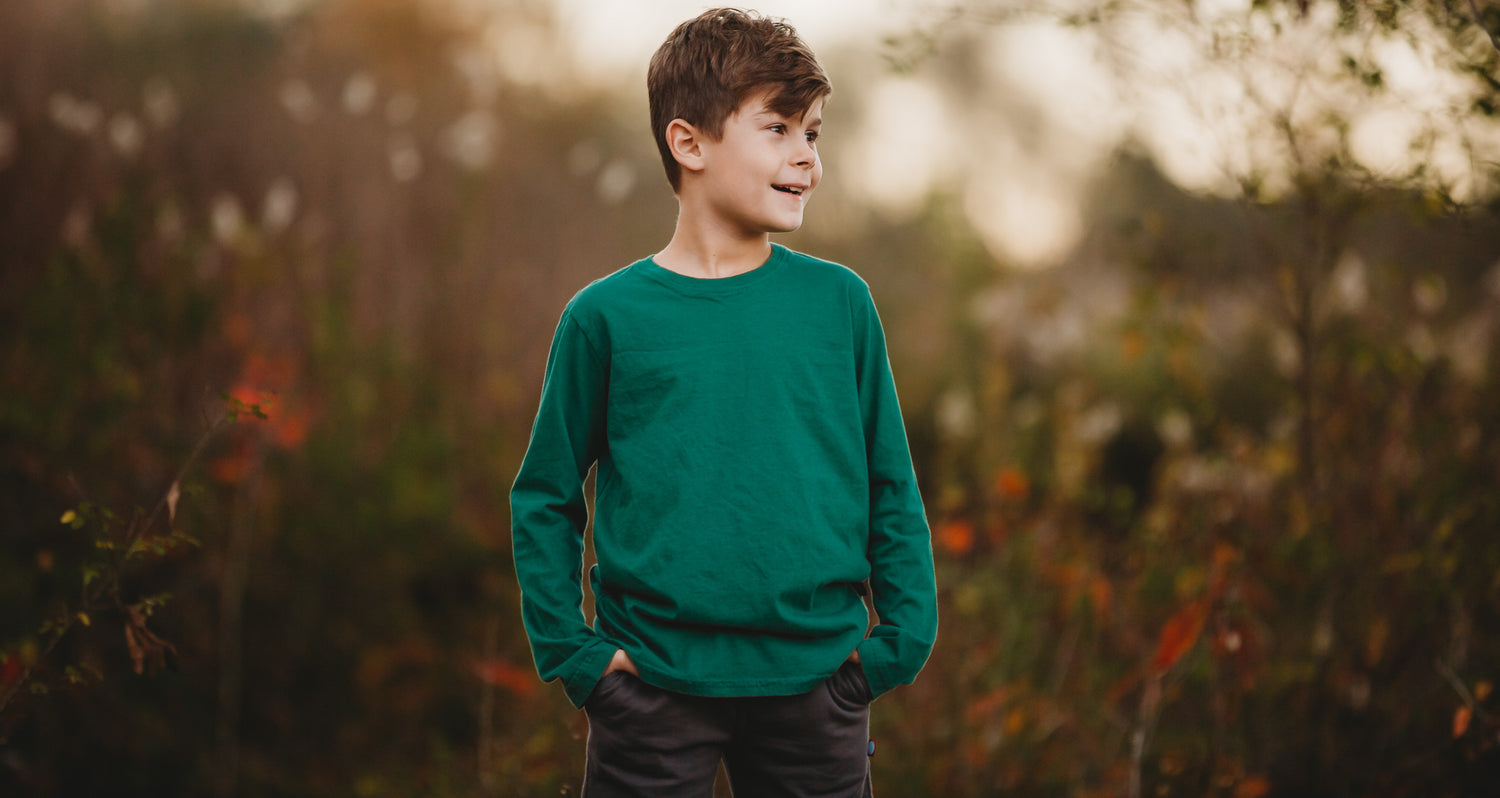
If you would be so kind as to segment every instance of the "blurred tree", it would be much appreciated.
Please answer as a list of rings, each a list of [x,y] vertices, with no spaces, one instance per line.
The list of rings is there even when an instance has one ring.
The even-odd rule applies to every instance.
[[[1080,251],[1056,275],[998,280],[987,301],[1001,339],[973,354],[1005,374],[1046,352],[1039,334],[1001,316],[1053,301],[1054,338],[1073,336],[1072,314],[1120,319],[1092,329],[1109,340],[1064,346],[1097,351],[1097,362],[1083,371],[1046,353],[1045,382],[1025,379],[976,437],[1003,437],[1027,458],[1025,427],[1041,429],[1053,452],[1026,467],[1052,474],[1053,505],[1023,522],[1036,531],[996,563],[1001,600],[960,580],[957,605],[1003,607],[1044,586],[1009,569],[1016,560],[1050,572],[1067,605],[1088,594],[1117,605],[1093,674],[1053,670],[1074,661],[1091,628],[1075,615],[1050,626],[1028,611],[1012,616],[986,689],[977,689],[982,749],[1025,761],[1042,772],[1023,775],[1002,761],[985,777],[956,762],[957,783],[994,778],[998,786],[1097,785],[1101,794],[1426,793],[1437,778],[1460,794],[1487,783],[1497,755],[1492,740],[1448,742],[1446,715],[1475,708],[1469,685],[1492,680],[1498,652],[1474,648],[1474,617],[1496,618],[1495,413],[1478,402],[1493,389],[1495,310],[1493,247],[1499,179],[1495,109],[1500,14],[1488,3],[1160,3],[1147,1],[1102,4],[962,3],[901,49],[937,58],[948,41],[982,39],[992,26],[1050,23],[1083,31],[1136,117],[1137,149],[1170,162],[1169,147],[1195,143],[1217,153],[1217,177],[1191,176],[1197,189],[1232,198],[1239,220],[1214,211],[1214,197],[1099,189]],[[1071,766],[1081,739],[1016,738],[1038,678],[1092,680],[1114,734],[1129,730],[1098,771]],[[1111,507],[1115,484],[1140,497],[1161,481],[1155,503],[1129,522],[1134,538],[1118,556],[1099,551],[1077,524],[1076,509]],[[1133,263],[1124,313],[1115,313],[1110,263]],[[1150,114],[1169,106],[1196,111],[1165,139]],[[1088,725],[1076,694],[1050,733]],[[1059,645],[1053,652],[1018,651],[1013,641],[1033,634]],[[1164,467],[1123,452],[1153,450],[1157,433],[1168,448]],[[1092,573],[1117,556],[1127,567],[1094,589]],[[1370,139],[1401,135],[1389,163]],[[1156,423],[1149,434],[1127,419],[1142,411]],[[1004,467],[1006,459],[979,458],[980,469]],[[1090,526],[1118,523],[1095,511]],[[1112,710],[1131,696],[1139,710]],[[1192,657],[1204,640],[1210,660]]]

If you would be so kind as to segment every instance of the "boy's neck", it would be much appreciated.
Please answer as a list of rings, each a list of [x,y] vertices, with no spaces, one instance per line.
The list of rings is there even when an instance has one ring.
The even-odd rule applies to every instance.
[[[693,224],[687,215],[680,215],[672,238],[666,247],[653,257],[656,264],[671,271],[691,277],[707,279],[722,279],[754,270],[764,264],[772,253],[768,233],[748,236],[731,234],[722,228]]]

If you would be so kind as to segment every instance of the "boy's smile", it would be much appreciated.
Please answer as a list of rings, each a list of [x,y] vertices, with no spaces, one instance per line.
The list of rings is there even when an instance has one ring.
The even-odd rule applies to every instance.
[[[802,223],[805,205],[822,177],[822,166],[815,146],[821,126],[821,98],[798,117],[786,117],[767,108],[769,93],[762,92],[751,96],[725,120],[720,140],[703,139],[703,165],[698,186],[710,214],[734,235],[753,236],[796,230]]]

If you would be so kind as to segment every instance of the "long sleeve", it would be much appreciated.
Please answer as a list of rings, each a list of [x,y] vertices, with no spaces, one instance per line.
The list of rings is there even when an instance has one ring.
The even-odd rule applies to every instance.
[[[853,301],[857,385],[867,451],[870,498],[869,554],[872,595],[878,622],[858,649],[873,694],[878,696],[899,685],[912,682],[930,655],[937,632],[937,600],[930,534],[915,477],[879,318],[867,293],[861,292]]]
[[[580,707],[607,665],[616,647],[598,636],[587,623],[582,611],[583,540],[589,516],[582,483],[604,444],[604,420],[609,361],[599,355],[571,313],[571,306],[559,322],[549,355],[540,404],[525,458],[511,491],[511,520],[514,561],[521,592],[521,611],[539,676],[547,681],[561,677],[568,699]]]

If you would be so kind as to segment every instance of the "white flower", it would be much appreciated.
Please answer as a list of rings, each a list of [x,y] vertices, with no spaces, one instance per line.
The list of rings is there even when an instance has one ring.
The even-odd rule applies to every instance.
[[[262,225],[269,234],[279,233],[289,227],[295,216],[298,200],[297,189],[288,177],[279,177],[272,183],[265,196],[262,207]]]

